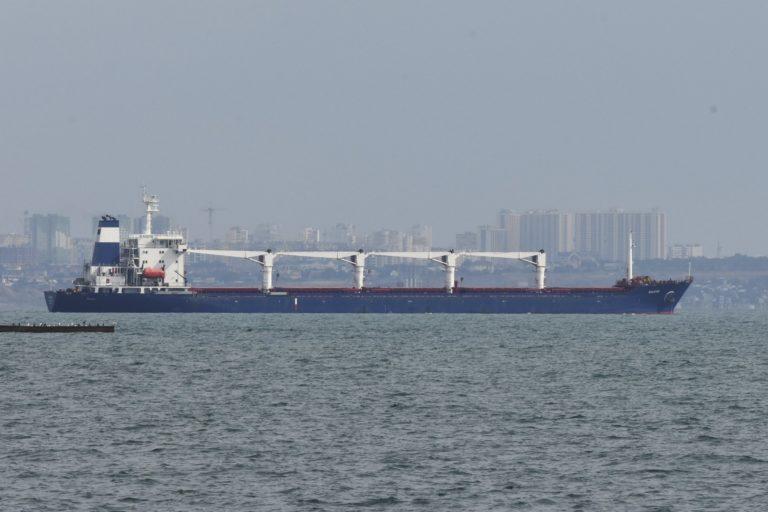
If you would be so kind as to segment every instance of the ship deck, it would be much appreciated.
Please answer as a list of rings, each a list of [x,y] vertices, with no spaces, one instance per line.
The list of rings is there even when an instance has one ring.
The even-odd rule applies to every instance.
[[[304,295],[315,294],[336,294],[340,295],[351,294],[385,294],[441,295],[446,293],[445,288],[365,288],[361,290],[353,288],[325,287],[287,287],[285,288],[273,288],[270,294],[300,294]],[[453,295],[467,294],[534,293],[541,294],[595,293],[621,293],[629,291],[630,287],[551,287],[540,290],[536,288],[492,287],[454,288]],[[262,294],[262,288],[238,287],[193,287],[188,290],[194,293],[208,294],[213,293],[240,294]]]

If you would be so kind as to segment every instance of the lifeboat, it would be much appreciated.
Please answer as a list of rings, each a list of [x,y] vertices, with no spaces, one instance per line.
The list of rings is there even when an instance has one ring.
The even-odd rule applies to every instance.
[[[160,268],[145,268],[142,272],[142,277],[149,279],[163,279],[165,275],[164,270]]]

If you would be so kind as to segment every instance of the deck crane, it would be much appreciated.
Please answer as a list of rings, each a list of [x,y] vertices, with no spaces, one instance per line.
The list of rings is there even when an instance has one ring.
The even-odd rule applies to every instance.
[[[433,261],[443,266],[445,273],[445,289],[447,293],[453,293],[455,286],[455,272],[460,258],[493,258],[518,260],[533,265],[536,270],[536,288],[542,291],[545,287],[546,255],[543,250],[532,252],[505,252],[439,251],[422,251],[394,252],[378,251],[366,252],[361,249],[356,251],[251,251],[196,249],[186,249],[188,253],[246,259],[258,263],[262,268],[262,290],[267,293],[273,289],[273,281],[272,277],[274,262],[277,257],[317,258],[336,260],[353,265],[355,270],[354,287],[361,291],[364,287],[366,258],[373,256]]]

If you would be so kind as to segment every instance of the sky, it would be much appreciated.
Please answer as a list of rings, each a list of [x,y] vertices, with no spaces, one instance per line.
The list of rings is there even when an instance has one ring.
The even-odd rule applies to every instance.
[[[540,2],[420,0],[365,2],[339,1],[136,1],[132,2],[3,0],[0,21],[0,232],[20,231],[23,212],[62,212],[71,215],[76,234],[86,234],[92,216],[104,213],[140,215],[140,185],[161,196],[161,211],[202,237],[207,234],[206,206],[226,208],[216,214],[216,228],[272,222],[290,229],[350,222],[366,230],[381,228],[405,229],[416,223],[433,225],[437,243],[450,244],[454,234],[494,221],[499,208],[581,210],[658,208],[669,214],[670,243],[702,243],[710,256],[719,242],[726,253],[768,254],[768,67],[768,3],[761,1],[554,1]]]

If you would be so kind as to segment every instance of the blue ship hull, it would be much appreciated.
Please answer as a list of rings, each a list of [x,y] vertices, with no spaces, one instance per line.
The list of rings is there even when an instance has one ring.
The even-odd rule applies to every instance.
[[[131,313],[470,313],[493,314],[533,313],[550,314],[668,314],[672,312],[690,284],[690,280],[661,282],[627,287],[599,288],[549,288],[544,290],[522,289],[458,289],[452,295],[440,290],[374,289],[359,291],[340,289],[313,290],[309,289],[288,289],[270,294],[248,289],[192,289],[187,292],[125,293],[94,293],[90,291],[61,290],[45,292],[46,303],[50,312]]]

